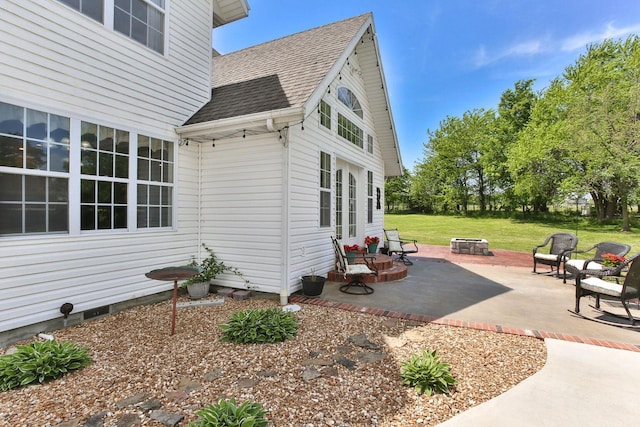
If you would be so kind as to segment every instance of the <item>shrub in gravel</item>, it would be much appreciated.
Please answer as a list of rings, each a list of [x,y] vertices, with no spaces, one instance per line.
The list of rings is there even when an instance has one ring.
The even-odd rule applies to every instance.
[[[251,309],[235,312],[226,324],[219,325],[223,332],[223,341],[238,343],[270,343],[281,342],[287,339],[292,338],[297,334],[298,326],[297,317],[291,312],[285,312],[277,307],[272,307],[265,309]]]
[[[456,384],[456,380],[450,373],[450,364],[440,361],[435,349],[433,352],[425,351],[420,355],[413,354],[409,360],[402,363],[401,368],[401,375],[404,385],[413,387],[421,394],[426,393],[429,397],[435,389],[435,391],[447,394],[449,391],[449,387]]]
[[[188,426],[193,427],[265,427],[269,424],[265,418],[266,413],[259,403],[247,401],[237,406],[235,399],[226,400],[221,398],[218,403],[214,405],[208,405],[196,413],[200,417],[195,421],[191,422]]]
[[[27,345],[17,346],[17,351],[12,354],[0,356],[0,390],[5,391],[37,382],[41,383],[47,380],[57,378],[69,371],[78,369],[90,364],[91,360],[86,348],[80,347],[72,342],[60,343],[54,340],[42,342],[35,342]]]

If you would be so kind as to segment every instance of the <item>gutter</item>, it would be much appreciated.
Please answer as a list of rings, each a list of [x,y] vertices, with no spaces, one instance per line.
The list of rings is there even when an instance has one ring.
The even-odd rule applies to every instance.
[[[289,108],[263,112],[198,123],[176,127],[175,131],[181,138],[196,137],[208,134],[212,132],[223,132],[245,128],[265,126],[270,130],[277,131],[276,123],[287,123],[291,121],[300,120],[304,117],[304,107],[291,107]]]

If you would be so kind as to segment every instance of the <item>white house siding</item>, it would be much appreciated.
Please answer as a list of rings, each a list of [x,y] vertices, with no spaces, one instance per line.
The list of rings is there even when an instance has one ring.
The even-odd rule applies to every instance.
[[[165,132],[173,134],[173,127],[181,124],[210,98],[211,21],[212,13],[210,2],[196,1],[169,1],[169,42],[164,56],[156,52],[55,0],[30,1],[20,0],[3,0],[0,4],[0,15],[2,96],[42,105],[55,105],[59,109],[82,112],[85,116],[108,117],[111,122],[127,124],[144,131]]]
[[[291,129],[289,149],[291,174],[289,199],[290,207],[289,219],[290,251],[289,285],[291,292],[301,288],[299,277],[308,274],[313,270],[318,274],[324,274],[334,268],[335,257],[331,243],[330,237],[335,235],[335,219],[333,214],[335,207],[335,180],[336,160],[340,159],[358,167],[358,237],[353,239],[344,239],[345,243],[349,242],[363,245],[365,235],[376,235],[382,238],[383,210],[375,210],[375,187],[384,188],[384,168],[380,150],[376,142],[376,133],[363,81],[360,75],[357,55],[351,54],[348,64],[343,67],[339,77],[333,81],[322,99],[332,107],[332,127],[330,131],[320,124],[317,106],[311,106],[314,110],[304,123],[304,131],[299,124]],[[319,227],[319,199],[320,193],[319,160],[321,151],[332,155],[332,212],[331,227]],[[337,132],[337,119],[338,112],[342,113],[364,130],[364,148],[360,148],[339,136]],[[364,118],[360,119],[337,99],[337,90],[338,86],[345,86],[355,93],[364,111]],[[374,172],[374,208],[373,223],[367,225],[367,171]],[[374,139],[374,154],[367,153],[367,135],[372,135]]]
[[[283,281],[283,264],[285,260],[283,251],[284,231],[283,217],[284,209],[284,148],[277,134],[268,133],[261,135],[241,137],[215,141],[215,149],[208,143],[202,143],[202,178],[201,199],[202,217],[201,230],[202,242],[207,244],[227,265],[237,267],[256,290],[279,294]],[[230,287],[243,288],[244,284],[240,279],[230,274],[226,274],[213,281]]]
[[[81,119],[133,132],[147,135],[177,142],[173,126],[181,124],[210,97],[211,3],[201,1],[170,1],[169,43],[164,56],[157,53],[54,0],[30,1],[1,0],[0,6],[0,101],[73,118],[71,130]],[[197,250],[197,194],[198,172],[197,154],[176,148],[175,167],[180,173],[175,182],[174,205],[178,206],[175,230],[153,230],[135,231],[135,224],[129,224],[132,230],[40,235],[0,236],[0,332],[60,317],[59,307],[66,302],[74,303],[74,313],[171,289],[172,283],[149,280],[143,275],[152,269],[170,265],[183,265]]]

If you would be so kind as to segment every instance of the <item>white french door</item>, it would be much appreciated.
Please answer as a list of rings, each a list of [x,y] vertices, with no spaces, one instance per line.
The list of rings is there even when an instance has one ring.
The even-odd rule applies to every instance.
[[[346,242],[357,238],[360,225],[360,212],[358,212],[360,194],[359,176],[362,169],[341,160],[336,160],[335,195],[335,233],[337,238]]]

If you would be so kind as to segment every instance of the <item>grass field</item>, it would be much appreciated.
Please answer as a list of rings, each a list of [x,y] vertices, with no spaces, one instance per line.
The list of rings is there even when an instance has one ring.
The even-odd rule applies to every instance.
[[[413,214],[385,214],[385,228],[398,228],[402,237],[416,239],[419,243],[448,246],[451,238],[483,238],[489,241],[489,249],[501,249],[530,252],[535,245],[541,244],[547,236],[555,232],[570,232],[578,235],[578,249],[586,249],[594,244],[604,241],[622,242],[631,245],[631,253],[640,252],[640,229],[636,223],[631,232],[620,232],[620,224],[606,225],[596,224],[586,218],[572,218],[568,215],[531,220],[500,218],[452,216]]]

